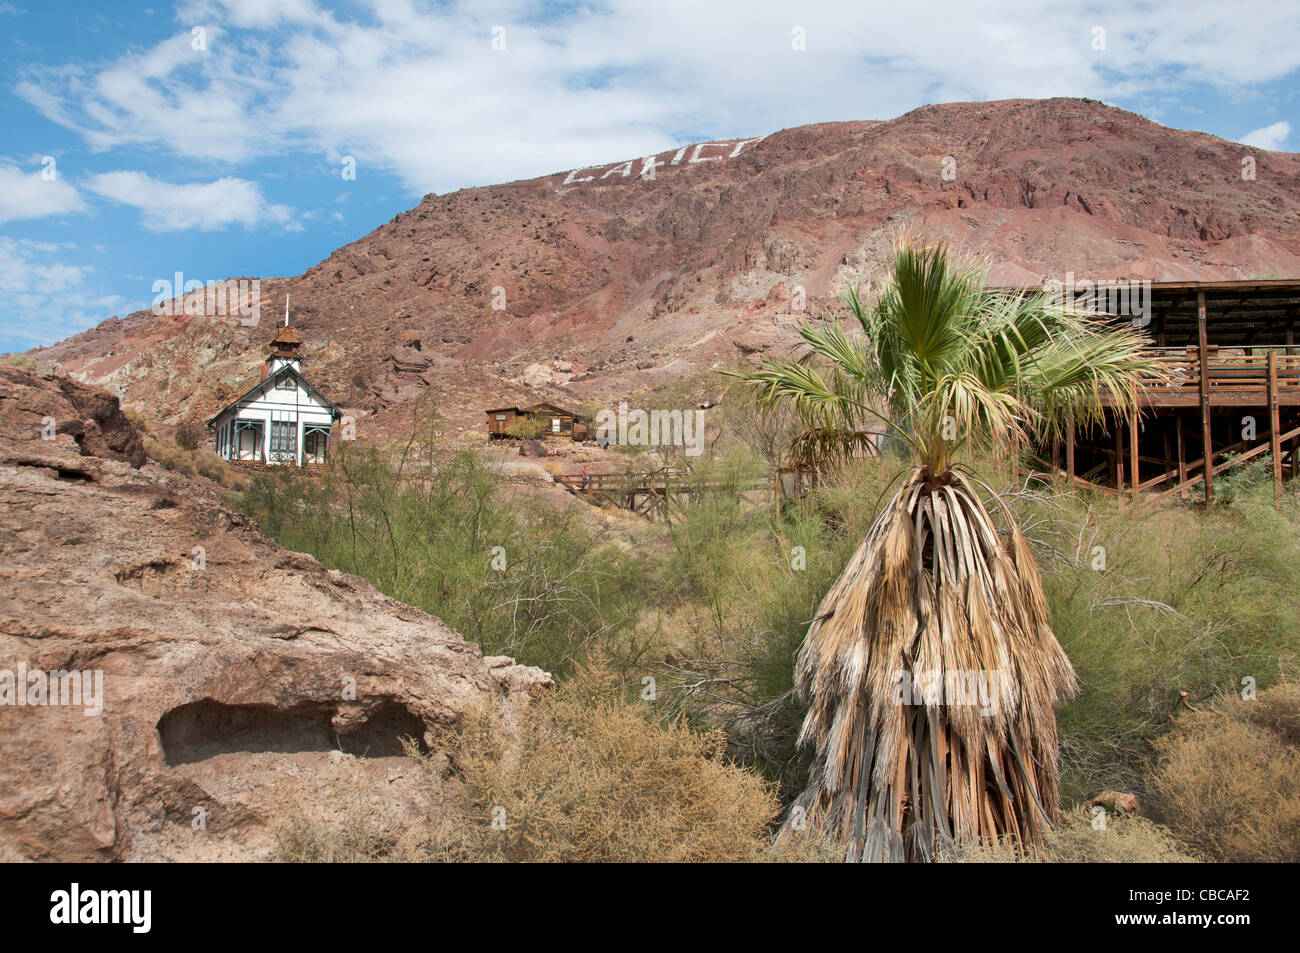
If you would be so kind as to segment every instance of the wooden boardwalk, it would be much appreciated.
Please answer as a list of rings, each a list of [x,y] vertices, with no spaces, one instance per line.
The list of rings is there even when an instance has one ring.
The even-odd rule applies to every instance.
[[[555,481],[575,494],[597,504],[612,505],[651,519],[659,517],[670,520],[672,506],[687,505],[700,499],[706,493],[723,489],[737,489],[743,492],[772,489],[766,482],[756,480],[738,483],[697,478],[688,470],[662,468],[656,471],[589,474],[585,488],[581,476],[568,474],[556,476]]]

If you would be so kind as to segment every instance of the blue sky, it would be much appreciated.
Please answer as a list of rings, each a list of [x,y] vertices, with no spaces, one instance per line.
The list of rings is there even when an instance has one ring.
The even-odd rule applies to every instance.
[[[155,280],[295,275],[432,193],[506,181],[660,152],[688,141],[741,138],[816,121],[889,118],[929,102],[1069,95],[1096,98],[1163,122],[1269,148],[1300,151],[1300,19],[1286,3],[1156,2],[1033,3],[1020,0],[930,0],[926,3],[655,0],[623,3],[421,2],[414,0],[202,0],[136,5],[107,0],[0,0],[0,351],[25,350],[150,305]],[[350,156],[356,178],[342,175]]]

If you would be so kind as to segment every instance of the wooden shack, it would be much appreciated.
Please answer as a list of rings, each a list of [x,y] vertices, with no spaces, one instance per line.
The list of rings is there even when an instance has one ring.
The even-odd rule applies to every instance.
[[[540,403],[525,408],[511,407],[490,409],[486,411],[489,439],[501,439],[511,436],[509,429],[518,421],[529,421],[538,424],[540,437],[577,440],[586,440],[590,430],[588,418],[559,406],[547,403]]]
[[[1130,494],[1136,499],[1142,491],[1187,497],[1193,487],[1207,502],[1213,499],[1215,474],[1250,461],[1270,458],[1275,492],[1280,495],[1284,478],[1300,473],[1300,358],[1294,334],[1300,313],[1300,279],[1151,283],[1148,322],[1143,329],[1151,338],[1150,355],[1165,373],[1166,382],[1140,392],[1138,414],[1108,416],[1105,429],[1068,430],[1055,446],[1032,448],[1028,460],[1039,475]]]
[[[486,410],[489,439],[502,439],[508,436],[507,430],[519,416],[519,409],[515,407],[505,407]]]

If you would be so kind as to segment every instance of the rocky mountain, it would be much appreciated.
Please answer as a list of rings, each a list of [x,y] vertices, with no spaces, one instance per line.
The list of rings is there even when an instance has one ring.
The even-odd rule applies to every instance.
[[[2,367],[0,381],[0,674],[0,860],[180,860],[265,859],[273,851],[273,827],[293,800],[325,811],[331,783],[419,816],[429,795],[454,798],[456,791],[429,791],[429,779],[400,749],[404,735],[432,751],[469,709],[494,705],[508,723],[550,679],[546,673],[483,654],[437,619],[386,597],[359,578],[327,570],[309,556],[281,550],[221,499],[213,486],[146,464],[140,438],[111,396],[63,379]]]
[[[460,425],[482,427],[480,407],[544,400],[580,405],[616,399],[734,358],[787,347],[795,320],[836,307],[840,290],[878,274],[900,230],[945,238],[990,264],[992,282],[1017,286],[1055,277],[1184,279],[1300,276],[1300,155],[1261,151],[1207,135],[1168,128],[1128,112],[1085,99],[929,105],[889,121],[842,122],[793,128],[756,139],[691,144],[657,156],[633,158],[506,184],[432,196],[297,277],[261,280],[262,325],[246,327],[237,316],[133,313],[36,353],[82,379],[112,389],[127,404],[165,425],[204,419],[233,397],[256,371],[286,291],[292,295],[295,322],[306,342],[307,373],[327,394],[362,417],[360,438],[379,438],[427,394]]]

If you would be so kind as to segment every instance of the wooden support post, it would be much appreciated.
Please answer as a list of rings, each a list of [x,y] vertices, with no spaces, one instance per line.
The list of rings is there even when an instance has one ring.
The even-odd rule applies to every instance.
[[[1075,480],[1075,432],[1073,412],[1072,411],[1067,415],[1066,426],[1066,446],[1065,453],[1066,459],[1067,487],[1073,487]]]
[[[1280,502],[1282,494],[1282,480],[1279,409],[1277,387],[1277,356],[1276,351],[1269,349],[1267,357],[1269,417],[1270,421],[1270,435],[1275,502]]]
[[[1183,416],[1180,411],[1176,417],[1176,424],[1177,432],[1176,436],[1178,472],[1178,480],[1180,485],[1184,485],[1180,492],[1180,497],[1184,500],[1188,498],[1188,492],[1185,486],[1188,477],[1187,472],[1185,445],[1183,431]]]
[[[1129,459],[1130,479],[1132,487],[1132,496],[1135,506],[1139,498],[1140,473],[1139,464],[1139,448],[1140,434],[1136,384],[1132,384],[1130,393],[1131,405],[1129,416]]]
[[[1117,491],[1122,491],[1124,482],[1124,466],[1122,448],[1122,434],[1123,422],[1117,419],[1114,423],[1115,428],[1114,443],[1115,481]]]
[[[1197,295],[1198,319],[1198,354],[1201,418],[1203,445],[1204,477],[1203,481],[1205,503],[1210,504],[1213,500],[1213,458],[1209,375],[1208,358],[1206,299],[1204,291],[1199,291]]]

